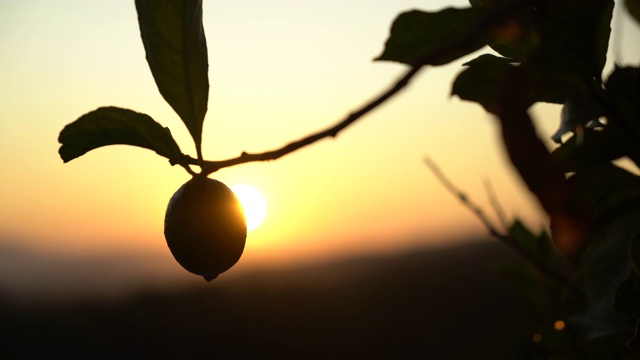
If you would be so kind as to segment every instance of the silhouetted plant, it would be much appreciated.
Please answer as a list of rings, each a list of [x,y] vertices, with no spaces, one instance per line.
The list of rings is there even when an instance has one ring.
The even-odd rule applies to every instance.
[[[335,135],[404,89],[414,76],[428,66],[443,65],[488,46],[493,50],[465,63],[463,71],[453,81],[452,94],[481,105],[498,120],[505,149],[515,169],[549,215],[551,233],[534,234],[517,219],[502,232],[489,223],[469,199],[439,174],[446,186],[482,218],[492,234],[509,244],[527,259],[529,265],[510,268],[538,321],[538,331],[531,336],[540,357],[591,359],[610,358],[639,358],[640,338],[637,334],[640,304],[640,177],[611,163],[624,157],[640,165],[640,67],[618,67],[604,75],[614,0],[470,0],[471,7],[433,12],[410,11],[397,16],[384,50],[377,60],[401,62],[411,68],[385,91],[331,127],[275,149],[259,153],[243,153],[234,158],[213,161],[204,159],[201,148],[203,120],[206,114],[209,88],[207,48],[202,22],[202,1],[193,0],[136,0],[136,7],[147,60],[160,92],[184,122],[196,145],[196,157],[183,154],[169,130],[147,115],[116,107],[103,107],[86,114],[65,127],[60,134],[60,156],[66,162],[104,145],[125,144],[151,149],[199,180],[221,169],[248,162],[274,160],[324,138]],[[528,108],[538,101],[563,105],[560,127],[552,139],[559,145],[550,153],[536,134]],[[182,256],[181,264],[194,261],[190,254],[198,252],[208,242],[226,242],[228,236],[208,229],[211,234],[201,234]],[[640,22],[640,0],[625,0],[625,10]],[[224,271],[227,265],[213,268]]]

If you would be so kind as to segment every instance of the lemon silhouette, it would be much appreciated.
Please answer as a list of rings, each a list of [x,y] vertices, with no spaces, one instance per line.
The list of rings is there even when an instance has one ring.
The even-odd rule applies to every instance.
[[[168,246],[177,262],[188,271],[202,276],[208,281],[212,280],[235,264],[239,259],[244,249],[247,231],[246,223],[241,205],[234,193],[224,183],[201,176],[196,176],[181,186],[170,199],[165,216],[164,233]]]

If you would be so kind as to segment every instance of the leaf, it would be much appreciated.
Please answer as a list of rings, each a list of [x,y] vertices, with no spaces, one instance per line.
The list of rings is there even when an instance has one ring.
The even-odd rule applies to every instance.
[[[636,164],[640,164],[640,147],[638,147],[638,137],[640,137],[640,106],[638,106],[638,99],[640,99],[640,68],[636,67],[616,67],[605,83],[606,93],[606,98],[609,104],[609,111],[608,116],[610,125],[616,136],[616,142],[625,149],[625,155],[632,159]]]
[[[488,10],[477,8],[468,8],[462,9],[448,8],[437,12],[424,12],[415,10],[403,13],[397,17],[392,26],[390,36],[386,43],[384,51],[376,60],[382,60],[395,61],[414,66],[426,54],[434,52],[440,49],[446,44],[457,39],[486,14]],[[483,47],[488,42],[488,33],[479,32],[472,40],[456,47],[454,51],[450,51],[437,57],[425,65],[442,65],[448,63]]]
[[[456,95],[465,100],[477,102],[490,112],[494,112],[499,106],[499,99],[505,95],[507,76],[516,66],[513,59],[500,57],[489,54],[484,54],[466,63],[468,67],[460,73],[454,81],[451,94]],[[517,65],[523,76],[522,90],[526,97],[525,101],[527,106],[537,102],[546,102],[562,104],[570,95],[583,92],[582,82],[571,75],[557,74],[550,74],[541,70],[529,63]]]
[[[630,102],[636,101],[640,95],[640,68],[636,67],[620,67],[616,66],[614,70],[608,78],[605,85],[608,90],[613,93],[614,97],[626,100]]]
[[[640,24],[640,0],[625,0],[624,2],[627,10],[632,17]]]
[[[465,64],[469,66],[464,71],[457,76],[452,86],[452,95],[456,95],[465,100],[477,102],[490,112],[494,112],[499,105],[498,102],[505,83],[507,74],[515,67],[505,59],[489,54],[485,54]]]
[[[640,134],[640,106],[638,106],[638,99],[640,99],[640,68],[634,67],[616,67],[607,80],[605,86],[614,104],[617,111],[626,125],[631,126],[636,134]]]
[[[146,54],[146,58],[160,93],[184,122],[196,144],[198,150],[201,146],[203,121],[207,110],[209,88],[208,75],[208,60],[206,40],[202,23],[202,0],[135,0],[141,34]]]
[[[116,107],[102,107],[86,114],[64,127],[59,136],[58,141],[62,144],[59,150],[59,154],[65,163],[85,154],[89,151],[103,146],[119,144],[138,146],[152,150],[158,154],[169,159],[172,164],[184,163],[184,157],[169,130],[153,120],[150,116],[130,110]]]
[[[540,16],[544,19],[538,23],[541,36],[540,46],[532,57],[537,66],[552,73],[561,74],[571,74],[587,81],[593,78],[600,79],[606,60],[614,0],[566,0],[564,1],[548,1]]]
[[[509,230],[511,237],[519,246],[541,262],[544,263],[548,263],[551,261],[553,254],[551,240],[546,232],[542,232],[538,235],[533,234],[522,222],[516,219]]]
[[[619,145],[613,138],[610,129],[604,128],[602,131],[586,128],[582,132],[575,135],[570,138],[552,152],[552,156],[557,162],[561,164],[565,172],[574,172],[601,166],[624,155],[623,149]]]
[[[585,210],[592,213],[592,218],[601,225],[606,225],[626,213],[635,209],[640,209],[640,178],[630,172],[610,163],[605,163],[600,166],[581,169],[568,179],[569,184],[581,194],[581,200]]]
[[[480,65],[488,63],[501,63],[505,65],[514,65],[518,62],[510,58],[496,56],[492,54],[483,54],[463,64],[463,66],[469,66]]]
[[[525,60],[529,55],[539,44],[540,40],[540,36],[536,20],[539,15],[534,3],[526,4],[526,1],[520,1],[520,6],[510,12],[509,16],[505,21],[500,24],[496,24],[491,34],[491,38],[488,44],[491,48],[503,56],[521,61]],[[519,1],[507,0],[469,0],[470,4],[474,7],[479,8],[498,9],[512,6]]]

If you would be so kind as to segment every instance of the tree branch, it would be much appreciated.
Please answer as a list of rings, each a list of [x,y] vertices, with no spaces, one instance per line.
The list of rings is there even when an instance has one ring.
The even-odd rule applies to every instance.
[[[250,162],[275,160],[281,157],[324,138],[329,137],[336,137],[338,133],[359,119],[385,102],[408,85],[409,82],[419,71],[424,65],[418,65],[413,67],[402,76],[393,86],[357,111],[330,127],[301,139],[290,143],[278,149],[273,150],[260,153],[250,153],[244,152],[238,157],[220,161],[205,161],[203,164],[202,173],[209,174],[215,172],[223,168]],[[189,158],[189,164],[198,165],[197,159]]]
[[[391,86],[384,92],[336,124],[324,130],[312,134],[277,149],[260,153],[251,153],[243,152],[237,157],[224,160],[198,162],[198,160],[190,157],[186,158],[189,164],[201,166],[203,175],[207,175],[224,168],[250,162],[274,160],[327,137],[336,137],[338,133],[355,122],[368,113],[384,103],[405,88],[413,77],[425,66],[431,63],[436,59],[452,52],[484,35],[508,16],[522,7],[527,5],[527,1],[523,1],[497,9],[491,12],[457,36],[453,37],[438,47],[431,50],[420,56],[412,67]]]
[[[551,279],[564,286],[576,295],[579,299],[583,299],[585,295],[581,289],[568,278],[555,269],[544,263],[539,260],[525,249],[508,234],[502,233],[496,229],[491,222],[486,216],[480,207],[475,204],[447,178],[431,159],[425,157],[424,161],[427,166],[450,193],[460,200],[468,209],[472,211],[488,230],[491,236],[499,240],[510,247],[541,273]]]

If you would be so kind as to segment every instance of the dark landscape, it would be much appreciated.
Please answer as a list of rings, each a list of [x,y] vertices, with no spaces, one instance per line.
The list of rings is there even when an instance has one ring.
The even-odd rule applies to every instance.
[[[37,358],[120,359],[127,358],[212,359],[317,359],[526,359],[531,349],[532,320],[516,299],[512,284],[499,270],[508,262],[520,260],[502,244],[487,239],[444,247],[420,249],[386,256],[379,255],[337,260],[322,264],[248,272],[226,281],[213,281],[171,291],[149,289],[132,296],[111,301],[79,300],[71,302],[50,304],[45,300],[26,304],[6,291],[0,306],[1,331],[0,358]]]

